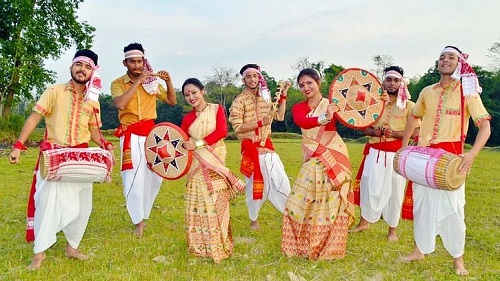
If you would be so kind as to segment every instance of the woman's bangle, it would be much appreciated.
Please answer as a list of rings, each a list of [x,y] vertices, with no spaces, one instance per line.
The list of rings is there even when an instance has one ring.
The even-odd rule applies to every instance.
[[[26,151],[27,149],[27,147],[23,145],[20,141],[16,141],[13,146],[12,148],[15,149],[17,149],[21,151]]]
[[[205,146],[205,144],[203,140],[200,139],[195,141],[195,145],[197,149],[201,148]]]
[[[326,113],[324,113],[319,116],[318,117],[318,121],[319,125],[324,125],[328,124],[331,120],[326,117]]]

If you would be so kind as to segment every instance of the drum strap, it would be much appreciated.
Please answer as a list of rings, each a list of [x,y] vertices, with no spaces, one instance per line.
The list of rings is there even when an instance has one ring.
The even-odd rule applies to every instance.
[[[465,133],[465,114],[464,109],[465,111],[465,99],[463,94],[463,90],[462,83],[460,83],[460,87],[461,111],[461,139],[462,143],[465,143],[466,136]]]

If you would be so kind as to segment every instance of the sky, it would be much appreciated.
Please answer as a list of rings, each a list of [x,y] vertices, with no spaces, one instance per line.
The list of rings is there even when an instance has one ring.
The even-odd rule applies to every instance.
[[[375,66],[372,59],[374,55],[392,56],[393,63],[404,68],[406,77],[413,77],[425,74],[434,64],[444,46],[455,45],[468,54],[470,64],[488,67],[492,62],[488,50],[494,43],[500,41],[500,22],[493,13],[500,11],[500,1],[496,0],[344,0],[257,0],[249,1],[227,0],[171,0],[145,0],[141,1],[121,0],[86,0],[77,11],[79,20],[84,20],[96,28],[92,49],[99,55],[100,75],[103,82],[102,93],[108,93],[112,81],[125,73],[123,63],[123,47],[133,42],[139,42],[144,46],[147,57],[155,71],[166,70],[170,73],[175,87],[179,89],[186,78],[195,77],[203,81],[214,74],[214,67],[220,66],[238,71],[246,63],[256,63],[271,76],[278,80],[296,77],[298,71],[292,67],[302,58],[307,58],[312,62],[323,61],[325,65],[336,64],[347,68],[354,67],[373,70]],[[69,80],[69,66],[76,50],[73,46],[58,61],[46,60],[46,67],[56,72],[58,84]]]

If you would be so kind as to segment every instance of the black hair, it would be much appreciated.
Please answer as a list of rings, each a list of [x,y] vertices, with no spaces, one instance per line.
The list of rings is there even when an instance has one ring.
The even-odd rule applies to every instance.
[[[241,68],[239,73],[241,74],[239,75],[243,75],[243,72],[249,68],[253,68],[258,70],[261,68],[256,64],[247,64],[245,65]]]
[[[301,77],[306,75],[309,76],[316,81],[321,81],[321,74],[316,69],[310,68],[306,68],[302,70],[301,70],[297,77],[297,83],[299,83],[299,80]]]
[[[404,70],[399,66],[389,66],[384,69],[384,74],[389,71],[394,71],[398,72],[402,76],[404,76]]]
[[[124,47],[123,51],[124,53],[131,50],[138,50],[144,53],[144,49],[142,45],[139,43],[130,43],[130,44]]]
[[[80,56],[84,56],[89,58],[93,61],[95,65],[98,65],[98,55],[91,50],[89,49],[81,49],[83,50],[78,50],[75,54],[73,59]]]
[[[183,84],[181,90],[182,88],[182,93],[184,93],[184,89],[187,85],[191,84],[198,88],[200,91],[204,89],[204,85],[201,83],[199,79],[195,78],[188,78]]]
[[[449,45],[444,47],[447,48],[452,48],[456,50],[461,54],[462,54],[462,52],[458,47]]]

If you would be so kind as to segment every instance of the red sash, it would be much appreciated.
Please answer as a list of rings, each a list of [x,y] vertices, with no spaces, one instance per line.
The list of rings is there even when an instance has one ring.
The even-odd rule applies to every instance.
[[[122,150],[123,154],[122,159],[121,171],[126,170],[133,169],[131,154],[131,148],[130,141],[132,133],[141,136],[147,136],[155,125],[154,120],[151,119],[147,120],[140,121],[130,125],[125,125],[121,124],[114,133],[115,136],[118,137],[124,136],[124,138]]]
[[[34,228],[34,223],[35,207],[34,194],[36,190],[36,182],[37,184],[36,174],[39,168],[41,155],[44,150],[62,148],[62,146],[51,144],[44,141],[40,143],[40,150],[34,171],[28,201],[27,211],[26,228],[26,234],[25,238],[28,243],[35,241]],[[88,143],[83,143],[71,148],[88,148]]]
[[[240,165],[240,172],[247,177],[250,178],[252,174],[254,175],[253,180],[253,199],[256,200],[262,199],[263,197],[264,182],[259,162],[259,158],[258,147],[263,147],[274,151],[274,148],[270,138],[267,138],[264,146],[259,145],[261,141],[253,142],[249,139],[242,140],[241,147],[241,151],[242,157]]]

